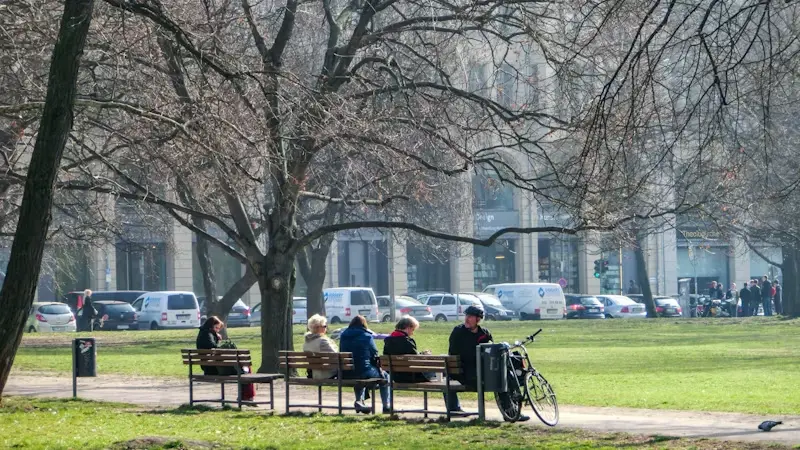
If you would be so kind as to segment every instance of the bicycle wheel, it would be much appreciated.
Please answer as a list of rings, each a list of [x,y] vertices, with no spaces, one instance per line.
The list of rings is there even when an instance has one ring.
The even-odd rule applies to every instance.
[[[508,392],[495,392],[495,399],[499,410],[505,421],[512,423],[518,421],[522,413],[522,406],[525,398],[515,378],[508,380]],[[513,374],[509,373],[509,377]]]
[[[558,423],[559,417],[559,412],[555,393],[550,385],[543,376],[537,372],[528,372],[525,376],[526,399],[531,406],[537,416],[543,423],[549,426],[554,426]]]

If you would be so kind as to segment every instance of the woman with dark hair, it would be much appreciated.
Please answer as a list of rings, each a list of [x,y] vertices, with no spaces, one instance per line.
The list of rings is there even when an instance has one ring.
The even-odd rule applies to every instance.
[[[379,353],[372,334],[367,328],[367,322],[365,318],[359,315],[354,318],[346,329],[340,334],[340,352],[353,354],[354,371],[345,371],[344,378],[381,378],[388,379],[388,375],[379,368]],[[373,410],[363,404],[365,392],[365,387],[354,387],[355,401],[354,406],[356,411],[362,413],[369,413]],[[389,404],[389,386],[385,384],[380,387],[380,393],[384,413],[388,413],[390,409]]]
[[[92,298],[92,292],[89,288],[84,291],[83,302],[80,310],[80,316],[79,331],[86,331],[93,332],[94,321],[98,314],[97,310],[94,308]]]
[[[219,343],[221,339],[220,331],[224,325],[222,321],[217,316],[209,316],[202,326],[200,327],[198,335],[196,339],[196,345],[197,349],[214,349],[219,347]],[[220,375],[217,367],[209,366],[201,366],[202,369],[205,375]]]

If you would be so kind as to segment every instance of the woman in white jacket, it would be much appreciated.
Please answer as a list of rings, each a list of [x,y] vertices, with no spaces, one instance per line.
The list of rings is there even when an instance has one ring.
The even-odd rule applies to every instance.
[[[330,353],[335,353],[339,351],[335,342],[326,335],[327,329],[327,318],[317,314],[309,318],[307,324],[309,332],[305,334],[305,341],[303,347],[303,352]],[[326,379],[335,378],[337,373],[336,370],[313,370],[311,374],[311,378],[316,379]]]

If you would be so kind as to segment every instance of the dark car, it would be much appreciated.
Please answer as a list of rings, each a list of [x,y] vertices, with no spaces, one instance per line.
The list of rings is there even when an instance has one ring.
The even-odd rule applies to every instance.
[[[142,291],[125,290],[121,291],[97,291],[92,293],[92,301],[123,301],[127,303],[132,303],[142,295],[149,291]],[[77,312],[77,305],[83,301],[84,291],[72,291],[62,296],[61,302],[69,305],[73,312]]]
[[[129,303],[122,301],[115,301],[103,300],[101,301],[93,301],[93,306],[98,312],[98,316],[95,321],[94,329],[106,331],[117,330],[138,330],[139,326],[138,321],[138,316],[134,308]]]
[[[567,319],[605,319],[604,306],[602,302],[594,296],[574,294],[565,294],[566,303]]]
[[[654,300],[656,308],[656,313],[661,317],[682,317],[682,309],[679,304],[678,301],[673,298],[669,297],[655,297]]]
[[[226,327],[230,328],[241,327],[249,327],[250,325],[251,308],[244,303],[240,298],[232,307],[228,315],[226,323]],[[208,312],[206,302],[206,297],[197,297],[200,308],[201,316],[201,323],[205,321],[208,315]],[[222,296],[218,296],[218,299],[222,299]]]

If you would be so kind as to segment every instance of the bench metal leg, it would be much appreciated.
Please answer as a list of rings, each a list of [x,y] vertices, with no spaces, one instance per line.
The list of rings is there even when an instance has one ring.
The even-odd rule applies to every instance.
[[[424,418],[428,419],[428,412],[427,414],[428,408],[428,393],[426,390],[424,393],[423,391],[424,397],[424,408],[425,412],[424,414]]]
[[[445,393],[445,404],[446,402],[445,408],[447,412],[446,417],[446,419],[449,423],[451,420],[451,412],[449,407],[451,403],[450,398],[452,394],[448,389]]]
[[[270,409],[273,410],[275,409],[274,396],[274,390],[273,385],[274,381],[270,381],[269,383],[270,395]]]
[[[318,386],[318,403],[319,407],[318,408],[318,412],[322,413],[322,386]]]
[[[243,408],[242,407],[242,385],[241,383],[237,383],[237,404],[239,409]]]
[[[338,414],[341,415],[343,414],[342,405],[342,386],[343,385],[339,384],[338,389]]]
[[[193,406],[194,401],[193,400],[193,381],[190,375],[189,395],[190,405],[190,407]]]
[[[373,415],[376,414],[376,407],[375,390],[375,386],[374,384],[371,388],[371,393],[372,409],[372,413]]]
[[[225,382],[221,383],[221,404],[224,409],[226,403],[225,400]]]
[[[285,383],[285,412],[287,415],[290,411],[290,384],[288,380]]]

